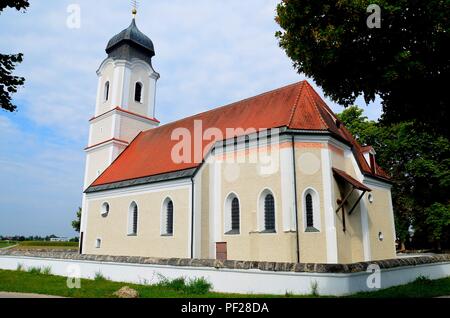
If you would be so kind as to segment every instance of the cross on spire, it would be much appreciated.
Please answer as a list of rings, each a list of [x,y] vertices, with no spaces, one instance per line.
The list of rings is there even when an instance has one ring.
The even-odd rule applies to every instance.
[[[132,6],[132,12],[133,18],[135,18],[137,13],[137,9],[139,6],[139,1],[137,0],[131,0]]]

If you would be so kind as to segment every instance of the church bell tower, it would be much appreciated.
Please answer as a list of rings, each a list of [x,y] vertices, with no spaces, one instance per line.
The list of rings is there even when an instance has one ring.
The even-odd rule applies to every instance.
[[[147,130],[159,126],[159,121],[155,119],[155,105],[156,83],[160,76],[152,67],[152,58],[155,54],[153,42],[137,28],[134,10],[133,18],[129,27],[112,37],[106,48],[107,57],[101,64],[97,71],[98,79],[98,84],[94,116],[90,120],[90,125],[88,145],[86,149],[86,167],[84,185],[84,190],[109,166],[141,131]]]

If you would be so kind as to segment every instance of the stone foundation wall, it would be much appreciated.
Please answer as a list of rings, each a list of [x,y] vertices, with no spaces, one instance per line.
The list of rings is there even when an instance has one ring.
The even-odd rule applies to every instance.
[[[237,261],[229,260],[225,261],[205,259],[158,258],[125,256],[91,255],[81,255],[75,252],[56,250],[44,250],[34,249],[32,250],[0,250],[0,255],[12,256],[33,257],[67,260],[80,260],[102,262],[159,265],[215,268],[220,269],[257,269],[262,271],[277,272],[296,272],[319,273],[352,273],[365,272],[369,265],[376,264],[382,269],[426,264],[450,262],[450,254],[444,254],[429,256],[409,257],[376,261],[347,264],[295,263],[271,262],[241,261]]]

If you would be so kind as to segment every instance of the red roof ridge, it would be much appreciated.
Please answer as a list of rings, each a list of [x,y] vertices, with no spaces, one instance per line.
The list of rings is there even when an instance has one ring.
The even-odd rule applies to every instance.
[[[306,80],[302,80],[297,82],[286,85],[282,87],[265,92],[246,98],[237,101],[232,103],[220,106],[195,114],[185,117],[179,119],[154,128],[145,131],[155,130],[171,125],[175,124],[181,121],[187,121],[194,118],[211,112],[215,112],[221,109],[231,107],[241,103],[247,101],[254,99],[279,91],[283,90],[296,85],[302,84],[307,81]]]
[[[287,126],[290,127],[296,111],[301,95],[303,91],[303,89],[305,85],[306,80],[299,82],[302,85],[299,85],[300,87],[299,91],[294,104],[292,108],[291,114],[288,122]]]
[[[311,85],[308,82],[308,88],[306,91],[306,93],[310,100],[312,100],[312,102],[315,108],[320,120],[326,129],[329,128],[322,116],[322,115],[319,109],[315,99],[311,96],[310,91],[312,89],[313,89]]]

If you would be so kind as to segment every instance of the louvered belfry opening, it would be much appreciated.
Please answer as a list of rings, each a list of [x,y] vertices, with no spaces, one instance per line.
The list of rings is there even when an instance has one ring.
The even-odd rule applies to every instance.
[[[231,230],[234,231],[239,232],[240,228],[240,219],[239,221],[240,215],[239,201],[237,197],[233,198],[231,205]]]
[[[171,235],[173,234],[173,202],[171,201],[170,200],[167,204],[167,213],[166,230],[166,234]]]
[[[313,217],[313,206],[312,195],[308,193],[305,198],[306,204],[306,217],[307,227],[312,227],[314,226]]]
[[[268,231],[275,231],[275,215],[274,198],[272,194],[268,194],[265,196],[264,205],[264,218],[265,230]]]

